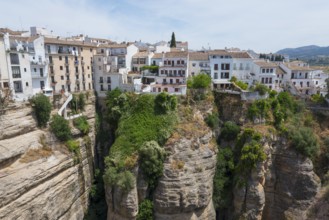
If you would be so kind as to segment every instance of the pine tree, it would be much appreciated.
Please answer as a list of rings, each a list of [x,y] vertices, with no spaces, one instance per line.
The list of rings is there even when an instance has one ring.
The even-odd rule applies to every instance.
[[[175,34],[173,31],[171,38],[170,46],[171,48],[175,48],[176,46]]]

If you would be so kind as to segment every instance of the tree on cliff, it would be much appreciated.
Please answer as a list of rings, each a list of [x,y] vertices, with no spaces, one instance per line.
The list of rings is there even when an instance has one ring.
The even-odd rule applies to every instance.
[[[38,94],[32,98],[31,101],[36,117],[38,124],[39,127],[46,127],[48,122],[50,118],[51,108],[51,104],[48,97],[42,94]]]
[[[175,34],[173,31],[171,38],[170,44],[170,48],[176,48],[176,43]]]

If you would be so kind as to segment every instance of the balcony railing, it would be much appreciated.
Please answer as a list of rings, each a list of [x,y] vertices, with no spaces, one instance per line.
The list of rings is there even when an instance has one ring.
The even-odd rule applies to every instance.
[[[99,80],[99,83],[104,83],[104,81],[103,80]]]
[[[162,63],[161,65],[161,62],[159,66],[162,67],[179,67],[177,68],[187,67],[187,64],[186,63],[182,64],[175,64],[177,63],[173,64],[166,64]]]
[[[45,74],[36,73],[35,75],[33,72],[32,77],[33,78],[43,78],[48,76]]]
[[[46,61],[31,61],[31,63],[30,61],[31,65],[35,65],[42,66],[47,65],[48,62]]]
[[[75,65],[79,65],[79,61],[77,60],[75,60],[74,63]]]
[[[185,83],[183,82],[162,82],[162,85],[185,85]],[[155,84],[160,84],[158,83],[157,83]]]

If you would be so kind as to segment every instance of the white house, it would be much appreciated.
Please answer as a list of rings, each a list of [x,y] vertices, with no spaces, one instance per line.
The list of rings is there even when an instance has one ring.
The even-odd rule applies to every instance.
[[[277,70],[279,67],[276,63],[268,61],[269,60],[259,60],[254,62],[252,73],[254,82],[257,82],[266,85],[269,89],[273,89],[277,88],[275,84],[275,83],[277,79]]]
[[[13,97],[14,99],[19,101],[26,100],[33,95],[32,82],[30,59],[29,53],[34,51],[33,42],[34,38],[11,36],[5,33],[4,39],[6,54],[6,60],[9,79],[9,87],[12,91]]]
[[[95,89],[100,97],[105,97],[107,92],[117,88],[128,91],[133,91],[134,89],[133,80],[128,80],[128,74],[132,67],[132,59],[134,55],[138,52],[138,48],[132,44],[114,44],[112,45],[102,45],[97,48],[96,56],[95,54],[94,59],[94,76]]]
[[[161,62],[160,60],[159,65],[159,73],[154,75],[154,83],[151,84],[151,92],[154,93],[167,92],[171,94],[175,94],[184,95],[186,94],[187,86],[186,81],[187,83],[188,71],[188,52],[168,52],[162,54]]]
[[[325,80],[327,75],[323,73],[323,71],[312,68],[306,63],[299,61],[292,61],[294,62],[282,63],[279,66],[287,72],[287,73],[284,79],[287,86],[292,90],[290,90],[293,94],[300,95],[310,95],[318,93],[324,94],[323,91],[325,90],[326,84]]]
[[[9,73],[7,59],[6,60],[7,53],[4,38],[5,33],[0,33],[0,91],[4,90],[8,90],[9,88],[10,83],[9,78]]]
[[[209,75],[210,77],[211,73],[209,57],[209,54],[206,52],[189,52],[189,66],[188,70],[189,72],[189,76],[194,76],[199,74],[200,73],[204,73]]]

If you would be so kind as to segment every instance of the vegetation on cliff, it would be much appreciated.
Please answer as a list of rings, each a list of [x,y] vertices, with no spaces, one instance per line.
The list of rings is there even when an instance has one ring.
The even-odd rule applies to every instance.
[[[164,159],[164,154],[157,145],[162,146],[170,136],[177,120],[176,111],[177,102],[176,97],[163,93],[157,96],[147,95],[138,95],[127,93],[122,93],[118,90],[113,90],[108,94],[107,103],[109,111],[108,117],[109,121],[115,124],[117,128],[115,141],[110,150],[109,156],[105,160],[107,166],[104,177],[105,182],[112,186],[117,186],[125,190],[131,189],[133,183],[131,170],[137,165],[138,159],[141,161],[141,167],[145,176],[150,186],[154,186],[158,177],[161,176],[160,170],[162,162]]]
[[[43,94],[38,94],[34,96],[30,101],[34,110],[38,124],[39,127],[46,127],[48,122],[50,118],[51,108],[51,104],[48,97]]]

